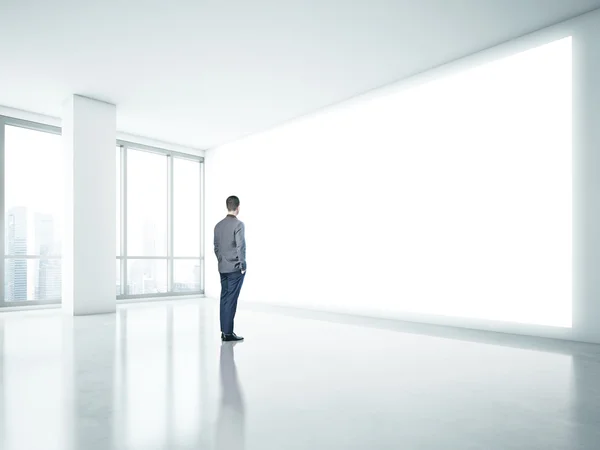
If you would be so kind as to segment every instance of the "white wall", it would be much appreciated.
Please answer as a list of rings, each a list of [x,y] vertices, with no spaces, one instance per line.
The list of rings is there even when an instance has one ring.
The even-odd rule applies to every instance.
[[[600,10],[456,62],[272,130],[218,148],[206,153],[206,212],[207,234],[206,295],[218,297],[219,285],[215,261],[211,251],[212,227],[224,214],[224,200],[229,194],[239,195],[243,204],[240,218],[246,222],[248,246],[248,272],[242,300],[544,336],[600,342],[600,287],[594,270],[600,263],[600,241],[594,231],[600,229],[599,172],[600,162]],[[471,68],[572,35],[573,63],[573,195],[570,199],[568,153],[544,155],[544,148],[568,148],[554,125],[567,122],[571,112],[568,107],[543,120],[532,121],[524,132],[541,138],[527,143],[525,156],[538,159],[522,162],[532,170],[538,160],[541,168],[528,178],[555,192],[537,192],[542,215],[535,216],[515,192],[510,200],[522,208],[523,226],[512,235],[521,238],[525,229],[531,242],[529,260],[516,254],[508,265],[494,267],[495,275],[487,278],[495,284],[477,300],[476,291],[469,291],[470,303],[459,296],[473,271],[473,283],[490,274],[468,259],[460,258],[461,245],[454,243],[444,217],[457,216],[455,211],[440,212],[439,190],[418,180],[449,180],[445,168],[456,169],[461,136],[453,136],[452,111],[418,111],[418,102],[397,110],[385,103],[399,94],[407,103],[426,81],[448,79]],[[450,157],[433,150],[429,166],[421,153],[417,165],[404,145],[419,143],[422,149],[442,147],[446,141],[455,145]],[[423,222],[401,216],[404,210],[419,211],[419,204],[410,201],[417,198],[438,208]],[[553,234],[540,237],[529,225],[541,216],[548,226],[538,228],[541,234],[548,228],[574,237],[572,241],[552,242]],[[504,156],[498,141],[516,158],[519,148],[499,132],[485,146]],[[523,120],[518,99],[513,114],[501,117],[489,132],[501,131],[505,122],[516,128]],[[365,127],[365,116],[391,108],[389,119]],[[450,183],[448,193],[472,195],[472,184]],[[514,279],[525,270],[529,278],[524,284],[531,292],[514,292]],[[455,271],[454,261],[467,275],[440,280],[445,267]],[[556,327],[556,318],[540,320],[551,307],[565,319],[562,327]],[[435,242],[420,258],[411,236],[422,243]],[[444,124],[443,114],[450,118],[443,135],[427,126]],[[480,177],[498,176],[500,171],[490,166],[486,172],[479,166]],[[452,229],[466,239],[470,234],[458,221]],[[530,83],[542,103],[550,93]],[[494,239],[481,242],[496,244],[492,252],[503,252],[503,243]],[[389,195],[404,202],[395,208],[388,207]],[[519,307],[526,312],[522,321],[510,313]],[[548,163],[556,169],[557,183],[552,182]],[[508,287],[500,270],[512,272]],[[487,223],[492,232],[499,227],[494,218]],[[478,256],[493,262],[485,248]],[[553,76],[561,67],[546,66]],[[490,214],[500,205],[496,203],[484,211]],[[528,189],[531,205],[537,191]],[[449,203],[466,209],[470,203],[454,203]],[[413,259],[402,259],[409,248]],[[572,329],[569,305],[571,294],[572,289]],[[569,272],[571,251],[573,272],[572,281]],[[448,298],[440,298],[446,288],[440,282],[447,285]],[[468,151],[460,155],[468,165]],[[572,223],[564,212],[572,209]],[[482,97],[490,93],[483,89],[477,93]],[[538,153],[528,151],[536,144]],[[479,122],[475,130],[488,125]],[[477,246],[469,245],[473,256]],[[526,173],[519,182],[527,183]],[[429,225],[426,231],[419,224]]]

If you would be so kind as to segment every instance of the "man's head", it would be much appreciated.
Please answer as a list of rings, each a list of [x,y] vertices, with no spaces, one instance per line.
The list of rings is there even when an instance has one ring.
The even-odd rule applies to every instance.
[[[237,196],[231,196],[227,198],[226,203],[227,209],[229,214],[236,215],[236,217],[239,212],[240,201]]]

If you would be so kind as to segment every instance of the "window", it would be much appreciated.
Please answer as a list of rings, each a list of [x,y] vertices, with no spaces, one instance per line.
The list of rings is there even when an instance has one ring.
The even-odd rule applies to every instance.
[[[122,298],[202,293],[201,202],[202,158],[123,142],[118,142],[115,148],[115,169],[117,174],[116,269],[115,278],[116,296]],[[57,303],[61,302],[62,286],[62,270],[61,259],[64,219],[63,145],[59,128],[4,117],[0,116],[0,162],[4,163],[4,170],[0,170],[0,185],[3,189],[0,200],[4,220],[1,226],[4,233],[3,247],[4,257],[0,259],[0,284],[5,285],[0,298],[0,306],[12,306],[25,301],[27,305]]]
[[[164,155],[130,149],[127,154],[127,230],[128,234],[127,247],[128,255],[151,257],[167,257],[168,221],[168,157]]]
[[[200,164],[198,160],[177,159],[173,159],[174,208],[173,218],[174,242],[174,256],[182,259],[175,259],[173,269],[173,290],[180,293],[200,291],[200,256],[201,252],[200,243],[200,234],[196,232],[200,227]]]
[[[202,158],[129,143],[121,142],[117,150],[116,163],[118,174],[119,217],[117,226],[119,239],[117,246],[117,279],[116,290],[118,298],[145,297],[202,293],[201,198]]]
[[[174,213],[173,217],[174,225],[174,256],[179,257],[200,257],[200,234],[196,231],[200,229],[200,165],[199,160],[173,159]]]
[[[60,303],[61,293],[61,253],[63,224],[64,220],[63,205],[64,197],[62,143],[59,129],[51,127],[0,117],[0,151],[4,160],[3,182],[4,194],[4,255],[1,275],[4,279],[4,293],[0,306],[13,306],[18,302],[39,303]]]

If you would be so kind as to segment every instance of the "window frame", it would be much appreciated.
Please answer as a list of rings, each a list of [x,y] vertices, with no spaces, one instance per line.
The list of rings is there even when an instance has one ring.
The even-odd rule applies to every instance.
[[[120,254],[115,258],[120,264],[120,283],[121,289],[117,296],[117,301],[204,295],[205,270],[204,219],[204,189],[205,185],[204,170],[204,157],[180,152],[118,139],[115,145],[121,149],[120,166]],[[128,154],[129,150],[146,152],[167,156],[167,256],[151,256],[129,255],[127,247],[127,233],[128,229],[127,210],[127,174]],[[174,203],[173,162],[175,158],[198,162],[199,167],[200,193],[200,204],[198,205],[200,214],[199,241],[199,257],[180,257],[174,256],[174,237],[173,233],[174,215]],[[151,260],[167,262],[167,292],[146,294],[128,294],[126,290],[128,283],[127,264],[128,260]],[[199,290],[186,292],[174,292],[174,262],[179,260],[198,261],[200,266]]]
[[[121,254],[116,257],[116,261],[120,263],[121,284],[121,293],[115,297],[117,302],[138,299],[146,299],[205,295],[205,247],[204,234],[205,212],[205,180],[204,157],[128,141],[117,139],[115,145],[121,149],[120,170],[120,243]],[[144,151],[167,156],[168,184],[168,248],[167,257],[131,256],[127,254],[127,150]],[[199,165],[200,189],[200,202],[199,206],[200,218],[199,236],[200,250],[200,257],[173,257],[173,162],[174,158],[197,161]],[[129,259],[134,260],[146,259],[151,260],[167,260],[167,268],[168,289],[166,293],[130,295],[124,292],[127,280],[127,263]],[[5,126],[12,126],[59,135],[63,135],[61,127],[0,115],[0,230],[6,235],[5,169]],[[3,256],[0,260],[0,312],[3,308],[58,305],[62,303],[62,298],[47,300],[30,300],[15,302],[6,302],[4,285],[5,281],[5,273],[7,261],[16,259],[31,260],[62,260],[62,255],[21,255],[17,258],[6,254],[5,241],[4,236],[0,241],[0,250]],[[174,292],[174,278],[173,273],[174,263],[178,260],[198,261],[200,266],[199,290],[187,292]]]
[[[6,185],[5,172],[6,170],[5,157],[6,152],[5,131],[6,126],[11,126],[58,135],[62,135],[62,131],[60,127],[40,123],[6,116],[0,115],[0,224],[0,229],[2,233],[2,239],[0,239],[0,251],[3,256],[0,260],[0,309],[5,308],[31,306],[55,305],[62,303],[62,295],[59,299],[42,300],[6,301],[5,282],[5,273],[7,262],[11,260],[23,260],[27,261],[34,260],[62,260],[62,255],[19,255],[16,257],[13,255],[7,255],[5,246],[6,226],[5,218],[6,214]],[[62,282],[62,269],[61,271],[61,284]]]

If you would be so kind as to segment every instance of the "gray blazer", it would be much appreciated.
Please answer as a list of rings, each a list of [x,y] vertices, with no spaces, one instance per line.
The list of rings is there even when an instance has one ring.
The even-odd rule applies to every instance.
[[[220,273],[230,273],[246,270],[246,253],[245,230],[244,223],[239,220],[233,215],[229,215],[216,225],[214,231],[214,249],[218,262],[218,268]]]

